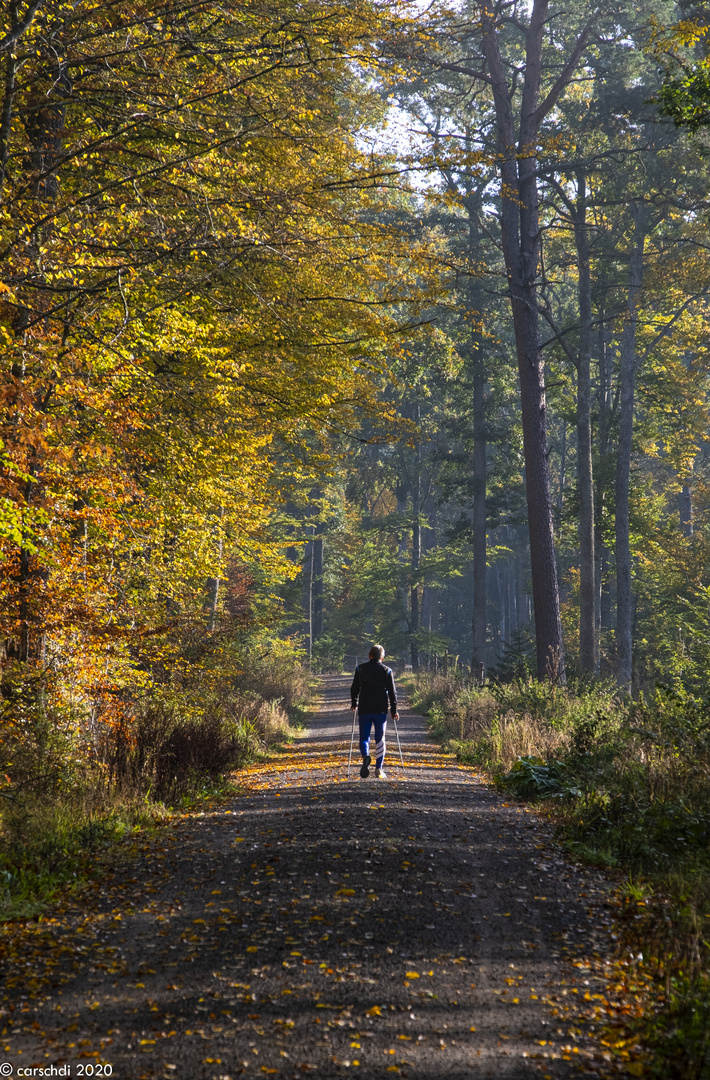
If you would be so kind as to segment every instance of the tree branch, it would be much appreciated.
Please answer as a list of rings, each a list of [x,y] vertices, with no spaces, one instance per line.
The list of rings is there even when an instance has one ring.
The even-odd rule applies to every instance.
[[[440,69],[466,75],[470,77],[484,82],[491,85],[493,80],[484,71],[471,69],[455,63],[440,61],[435,60],[431,58],[427,58],[430,63]]]
[[[537,130],[545,117],[555,105],[560,95],[569,82],[576,66],[586,46],[590,34],[599,12],[597,8],[579,37],[571,54],[558,78],[550,91],[534,112],[532,117],[534,130]]]
[[[15,43],[29,28],[43,0],[33,0],[24,18],[18,23],[2,38],[0,38],[0,52],[12,47]]]

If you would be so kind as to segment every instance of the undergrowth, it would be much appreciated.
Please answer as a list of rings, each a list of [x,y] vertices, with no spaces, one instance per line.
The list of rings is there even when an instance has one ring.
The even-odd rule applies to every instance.
[[[482,767],[506,794],[540,803],[558,826],[561,840],[576,858],[622,871],[628,878],[626,891],[642,890],[644,903],[630,903],[625,938],[638,961],[654,976],[659,997],[645,1019],[644,1040],[653,1050],[646,1074],[670,1080],[710,1080],[710,934],[707,929],[710,916],[710,704],[664,688],[637,702],[619,699],[612,688],[596,683],[569,689],[529,679],[477,687],[452,677],[422,675],[413,689],[412,704],[428,716],[431,733],[462,762]]]
[[[49,704],[40,682],[23,679],[23,671],[15,671],[13,684],[6,677],[0,715],[0,920],[38,916],[58,894],[80,886],[90,877],[101,855],[134,831],[154,828],[172,814],[234,790],[233,773],[293,740],[302,726],[309,686],[308,676],[297,663],[282,660],[253,662],[236,685],[153,685],[149,693],[120,703],[110,721],[100,723],[75,706]]]

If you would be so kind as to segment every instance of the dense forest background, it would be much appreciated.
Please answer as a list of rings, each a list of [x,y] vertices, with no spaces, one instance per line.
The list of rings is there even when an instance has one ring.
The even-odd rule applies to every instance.
[[[0,35],[3,86],[0,112],[2,400],[2,691],[9,741],[75,739],[114,775],[135,749],[136,725],[219,711],[230,694],[257,694],[267,674],[307,657],[316,670],[337,670],[373,638],[417,669],[451,658],[476,677],[604,678],[632,696],[662,684],[700,695],[710,660],[708,334],[710,284],[704,11],[661,2],[600,7],[497,4],[419,7],[393,3],[169,2],[146,9],[131,2],[9,2]],[[9,793],[22,771],[12,748],[4,771]]]
[[[410,435],[386,442],[366,422],[358,434],[369,441],[340,443],[340,468],[310,493],[300,601],[306,609],[305,638],[317,658],[358,652],[372,636],[416,666],[432,666],[446,649],[467,666],[503,677],[550,670],[551,650],[535,659],[536,575],[544,602],[557,589],[567,671],[603,676],[635,694],[661,683],[701,693],[708,667],[708,372],[705,325],[708,313],[707,157],[701,117],[692,135],[676,123],[680,101],[698,117],[700,73],[688,92],[693,49],[704,33],[697,21],[674,37],[662,28],[696,12],[655,4],[630,7],[615,5],[591,19],[584,4],[544,13],[537,29],[533,13],[506,4],[491,10],[497,55],[486,38],[487,7],[426,13],[406,44],[395,38],[385,88],[400,180],[409,184],[398,213],[438,260],[437,302],[419,309],[426,327],[386,348],[390,382],[381,395],[412,428]],[[525,440],[519,364],[539,367],[537,410],[547,418],[547,488],[530,489],[531,451]],[[551,521],[557,571],[531,559],[531,526],[545,530],[530,510]],[[535,309],[536,327],[516,322],[512,281],[517,273],[528,291],[520,303]],[[506,250],[506,191],[512,191],[516,254]],[[525,132],[526,95],[536,93],[535,132]],[[537,207],[532,227],[521,212],[525,182]],[[513,146],[513,176],[506,177],[505,139]],[[531,231],[527,268],[523,265],[525,230]],[[690,48],[678,58],[679,36]]]

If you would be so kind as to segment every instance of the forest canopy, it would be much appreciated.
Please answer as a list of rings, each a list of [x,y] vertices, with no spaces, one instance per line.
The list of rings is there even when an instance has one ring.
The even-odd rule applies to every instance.
[[[418,669],[451,655],[477,676],[603,677],[634,695],[659,681],[700,694],[710,659],[708,509],[708,241],[705,25],[665,2],[591,13],[581,4],[413,6],[371,2],[131,3],[13,2],[1,27],[0,203],[2,378],[2,687],[8,711],[68,709],[76,729],[129,724],[140,701],[235,685],[253,656],[285,655],[338,669],[374,639]]]

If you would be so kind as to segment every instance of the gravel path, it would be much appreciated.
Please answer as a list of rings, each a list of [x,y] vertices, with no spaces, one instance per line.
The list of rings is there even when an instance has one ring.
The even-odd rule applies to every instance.
[[[232,1080],[236,1075],[327,1078],[351,1075],[370,1080],[399,1075],[432,1080],[558,1078],[611,1072],[584,1014],[594,1014],[595,960],[609,952],[608,882],[564,859],[551,842],[549,826],[526,807],[504,802],[473,769],[461,767],[427,741],[422,719],[404,709],[399,726],[406,769],[400,768],[393,724],[388,732],[388,781],[360,780],[359,760],[346,780],[351,717],[347,702],[349,679],[324,676],[321,708],[313,715],[309,735],[273,762],[247,770],[244,795],[210,813],[184,816],[130,853],[79,907],[62,912],[52,921],[5,929],[1,941],[5,974],[2,1015],[4,1059],[15,1068],[68,1064],[71,1076],[110,1074],[122,1080],[174,1077],[178,1080]]]

